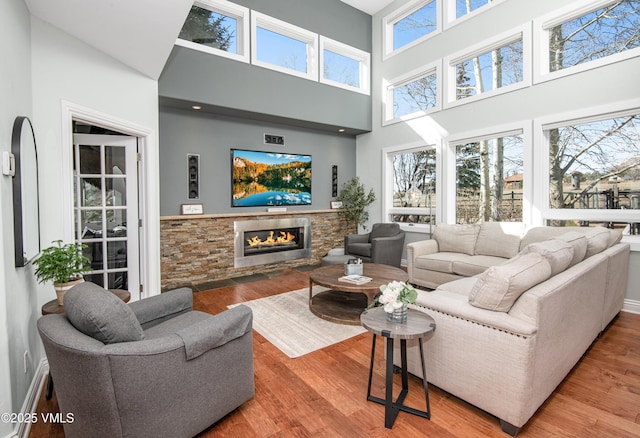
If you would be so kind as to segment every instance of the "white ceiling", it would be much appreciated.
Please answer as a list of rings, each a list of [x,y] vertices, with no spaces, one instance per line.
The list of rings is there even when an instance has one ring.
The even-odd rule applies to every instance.
[[[25,0],[31,14],[96,48],[153,79],[158,79],[194,0]]]
[[[385,7],[393,2],[393,0],[340,0],[343,2],[353,7],[363,11],[369,14],[369,15],[373,15]]]
[[[54,26],[96,48],[153,79],[158,79],[194,0],[24,0],[32,15]],[[340,0],[345,3],[372,15],[394,0]]]

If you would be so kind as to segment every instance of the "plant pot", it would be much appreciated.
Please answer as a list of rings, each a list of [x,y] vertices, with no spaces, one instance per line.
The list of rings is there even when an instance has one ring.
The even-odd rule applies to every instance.
[[[63,283],[55,283],[54,286],[56,292],[58,304],[62,306],[63,304],[63,298],[66,292],[76,285],[85,281],[82,277],[80,278],[69,282]]]
[[[408,304],[403,304],[401,307],[396,309],[392,312],[386,312],[386,319],[391,322],[396,323],[405,323],[407,320],[408,308]]]

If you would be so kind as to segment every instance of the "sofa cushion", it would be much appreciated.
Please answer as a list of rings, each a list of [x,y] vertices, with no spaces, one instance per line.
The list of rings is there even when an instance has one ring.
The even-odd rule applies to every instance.
[[[516,255],[520,249],[520,241],[525,228],[523,223],[517,222],[485,222],[481,224],[475,247],[474,255],[486,255],[506,258],[510,258]]]
[[[459,260],[455,260],[452,268],[454,273],[462,276],[469,277],[479,274],[485,271],[487,268],[504,263],[507,259],[501,257],[481,255],[475,255]]]
[[[574,250],[572,245],[562,240],[554,239],[545,241],[531,244],[526,247],[522,252],[524,254],[535,252],[541,255],[547,259],[551,268],[551,277],[565,270],[573,260]]]
[[[572,231],[568,232],[554,238],[569,243],[573,248],[574,252],[572,260],[569,266],[572,266],[580,262],[584,259],[587,249],[587,239],[584,234],[578,232]]]
[[[467,260],[472,256],[465,254],[454,252],[439,252],[439,253],[420,256],[415,259],[415,267],[419,269],[449,273],[454,273],[453,267],[455,262]]]
[[[587,250],[585,256],[587,258],[593,255],[603,251],[609,247],[610,241],[612,241],[610,232],[607,228],[601,227],[595,227],[585,234],[585,236],[587,239]]]
[[[476,283],[478,279],[477,277],[467,277],[456,280],[450,281],[439,286],[436,290],[443,291],[456,294],[461,295],[468,297],[473,287]]]
[[[479,228],[477,225],[469,224],[447,224],[441,223],[436,226],[433,237],[438,243],[439,252],[454,252],[473,255]]]
[[[551,268],[546,258],[536,252],[526,254],[519,254],[503,264],[492,267],[479,276],[469,295],[469,303],[473,306],[496,311],[508,312],[517,299],[526,291],[551,276]]]
[[[85,282],[75,286],[64,295],[64,307],[66,315],[72,325],[78,330],[88,336],[107,344],[122,342],[136,341],[144,339],[144,332],[134,313],[130,307],[114,294],[93,283]]]

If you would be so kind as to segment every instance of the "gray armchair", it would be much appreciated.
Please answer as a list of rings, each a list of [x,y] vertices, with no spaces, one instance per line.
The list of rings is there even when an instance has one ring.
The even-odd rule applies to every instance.
[[[405,232],[400,229],[399,224],[395,223],[377,223],[373,225],[370,233],[362,234],[350,234],[345,237],[345,254],[361,258],[365,262],[383,264],[400,267],[402,254],[404,246]]]
[[[65,314],[43,316],[38,321],[38,328],[47,356],[60,409],[65,416],[72,415],[74,420],[63,425],[66,438],[94,436],[123,437],[193,437],[254,396],[254,384],[252,338],[252,313],[249,307],[240,305],[217,315],[192,310],[192,291],[185,287],[127,305],[112,293],[92,283],[83,283],[68,291],[64,298]]]

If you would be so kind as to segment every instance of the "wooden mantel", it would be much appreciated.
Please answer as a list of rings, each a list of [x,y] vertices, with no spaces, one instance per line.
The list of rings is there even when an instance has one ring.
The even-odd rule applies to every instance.
[[[212,281],[259,273],[276,271],[283,268],[320,263],[321,258],[325,256],[330,249],[343,246],[345,236],[348,232],[348,227],[335,208],[323,210],[300,210],[269,212],[257,212],[166,216],[160,217],[161,275],[162,291],[180,287],[206,283]],[[254,219],[270,219],[284,216],[308,217],[311,221],[312,247],[312,256],[308,258],[286,261],[265,265],[242,268],[234,268],[234,221]]]

